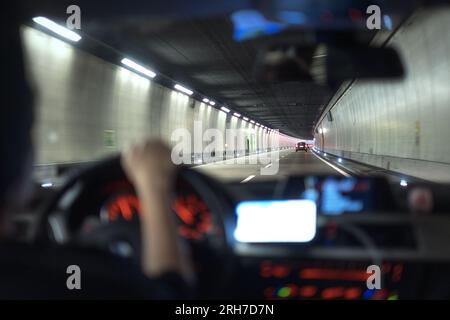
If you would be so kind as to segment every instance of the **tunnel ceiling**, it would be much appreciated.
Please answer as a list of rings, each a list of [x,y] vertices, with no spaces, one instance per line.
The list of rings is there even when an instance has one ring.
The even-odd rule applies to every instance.
[[[270,84],[263,84],[256,81],[253,72],[254,63],[257,53],[257,45],[253,43],[240,43],[232,40],[232,25],[227,18],[216,18],[205,20],[187,20],[175,23],[154,22],[144,23],[136,21],[112,26],[98,25],[90,25],[87,32],[108,45],[141,61],[156,71],[165,75],[253,119],[287,134],[304,138],[312,138],[313,124],[322,108],[330,99],[333,92],[309,82],[294,82]]]
[[[264,124],[287,134],[303,138],[312,138],[314,123],[335,92],[310,82],[288,82],[268,84],[257,82],[253,74],[253,70],[260,42],[237,42],[232,39],[233,29],[229,16],[223,16],[224,12],[230,13],[242,6],[240,1],[219,1],[210,6],[205,6],[203,1],[192,1],[167,0],[163,2],[130,0],[117,2],[104,0],[93,1],[78,0],[83,13],[82,24],[82,32],[95,42],[104,45],[116,54],[128,56],[150,67],[159,74],[185,85],[204,95]],[[65,13],[70,0],[25,0],[30,16],[44,15],[64,21],[67,17]],[[373,37],[373,33],[363,33],[358,35],[359,42],[368,44]],[[113,54],[98,54],[106,60],[121,64]],[[220,13],[214,17],[216,8]],[[89,51],[93,48],[82,48]],[[293,39],[297,40],[298,34]]]

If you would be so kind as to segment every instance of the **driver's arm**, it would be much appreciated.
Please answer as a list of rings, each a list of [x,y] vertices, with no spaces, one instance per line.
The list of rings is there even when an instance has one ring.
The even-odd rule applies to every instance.
[[[142,247],[142,268],[144,273],[151,278],[174,272],[180,275],[188,282],[192,279],[191,262],[181,247],[173,215],[170,206],[170,197],[173,189],[175,176],[175,167],[172,163],[170,149],[161,142],[153,140],[149,140],[141,144],[132,146],[122,157],[122,165],[129,179],[134,185],[142,206],[141,219]]]

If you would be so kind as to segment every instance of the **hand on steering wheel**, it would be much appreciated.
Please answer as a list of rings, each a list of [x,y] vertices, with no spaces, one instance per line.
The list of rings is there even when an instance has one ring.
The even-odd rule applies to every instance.
[[[171,160],[169,148],[160,141],[148,140],[140,144],[132,146],[122,157],[122,166],[129,179],[133,184],[142,205],[141,216],[142,249],[141,254],[143,272],[151,278],[169,272],[175,272],[183,275],[187,281],[192,279],[192,263],[188,255],[182,251],[177,235],[175,222],[170,206],[170,195],[174,189],[175,179],[175,167]]]
[[[36,231],[35,240],[46,243],[50,242],[63,245],[68,244],[89,248],[93,247],[111,252],[111,246],[118,241],[122,243],[126,242],[130,244],[134,253],[133,258],[137,261],[143,261],[141,245],[147,241],[142,224],[150,223],[154,212],[150,210],[146,215],[147,222],[143,222],[141,215],[138,224],[130,223],[112,223],[99,225],[91,231],[89,235],[81,231],[82,223],[88,217],[86,212],[96,211],[102,200],[99,192],[106,187],[119,183],[128,183],[126,177],[134,181],[141,180],[143,186],[146,182],[144,175],[151,180],[153,172],[163,177],[162,170],[169,170],[167,177],[172,176],[172,180],[159,180],[159,184],[154,184],[149,186],[149,199],[153,199],[158,194],[169,202],[170,196],[185,192],[183,188],[190,192],[194,191],[202,198],[209,208],[213,218],[216,232],[201,243],[189,243],[195,261],[197,278],[202,288],[203,296],[212,298],[219,287],[229,284],[228,278],[232,273],[235,266],[235,260],[231,245],[232,239],[232,233],[226,230],[232,230],[225,226],[225,217],[229,212],[233,212],[233,204],[224,189],[213,180],[197,171],[182,166],[176,167],[170,162],[159,163],[160,167],[151,165],[149,171],[141,171],[146,162],[144,158],[149,156],[148,163],[157,163],[165,159],[170,159],[166,147],[148,142],[144,145],[140,145],[130,149],[127,153],[120,157],[114,156],[89,165],[82,169],[73,172],[41,213],[41,220]],[[136,166],[136,171],[128,172],[130,166]],[[173,180],[176,180],[176,190],[172,190]],[[171,210],[167,216],[177,217]],[[221,275],[220,279],[216,279],[218,271]],[[161,190],[169,190],[166,194]],[[160,203],[164,203],[159,199],[155,199]],[[150,191],[153,187],[156,193]],[[164,164],[169,166],[160,168]],[[179,239],[177,235],[173,238]],[[63,235],[62,239],[58,236]]]

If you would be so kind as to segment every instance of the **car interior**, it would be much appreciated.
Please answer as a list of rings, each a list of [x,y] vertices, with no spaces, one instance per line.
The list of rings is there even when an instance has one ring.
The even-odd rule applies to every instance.
[[[407,193],[399,184],[390,184],[384,177],[296,176],[246,184],[234,183],[222,184],[190,168],[180,168],[173,208],[179,224],[178,233],[191,247],[199,280],[199,294],[201,298],[276,299],[403,299],[447,298],[448,294],[448,258],[450,253],[446,244],[449,229],[447,186],[433,186],[436,212],[422,217],[411,212],[407,200]],[[82,170],[70,178],[66,184],[51,197],[52,201],[44,209],[43,222],[38,234],[41,240],[60,245],[93,248],[127,259],[139,261],[139,203],[132,187],[123,174],[117,158],[112,158]],[[270,232],[276,237],[268,242],[263,238],[236,240],[236,230],[239,222],[238,207],[243,204],[258,204],[294,201],[299,199],[313,199],[317,204],[317,219],[314,224],[313,240],[303,239],[290,241],[282,238],[287,226],[281,220],[279,228],[273,220]],[[365,289],[366,267],[374,264],[383,266],[383,290]],[[212,283],[219,269],[222,278]],[[276,238],[277,227],[281,230],[280,240]],[[259,227],[255,222],[250,228]]]
[[[197,279],[195,299],[311,300],[371,300],[450,299],[450,184],[416,179],[409,180],[407,187],[382,170],[356,170],[350,175],[292,171],[242,183],[241,179],[222,180],[198,170],[191,164],[177,166],[176,188],[172,196],[171,208],[177,223],[177,232],[191,254]],[[52,165],[57,177],[50,185],[43,180],[34,180],[33,197],[26,209],[10,216],[16,240],[28,244],[36,262],[32,270],[18,255],[13,266],[5,261],[1,279],[14,279],[10,292],[15,298],[120,298],[151,297],[137,269],[141,260],[140,214],[141,204],[134,188],[121,167],[119,152],[113,151],[104,156],[80,163],[64,163]],[[342,84],[355,78],[397,81],[406,72],[397,51],[386,47],[374,48],[367,44],[377,35],[345,19],[327,24],[318,18],[301,29],[293,23],[276,32],[267,25],[261,31],[234,33],[259,49],[253,68],[254,77],[263,83],[299,81],[315,84],[336,91]],[[217,19],[241,8],[260,10],[267,18],[280,22],[280,12],[291,12],[286,17],[302,17],[293,13],[314,11],[319,6],[312,1],[229,1],[216,3],[196,1],[170,1],[150,3],[135,1],[120,2],[80,1],[82,11],[90,21],[90,38],[84,45],[89,52],[98,38],[114,45],[126,29],[132,39],[140,35],[146,27],[145,12],[175,20],[192,19]],[[55,270],[74,261],[82,266],[87,279],[93,279],[90,295],[47,288],[63,280],[65,275],[55,276]],[[66,1],[24,1],[25,24],[32,25],[30,17],[39,16],[54,17],[65,16]],[[419,7],[429,8],[444,5],[442,1],[374,1],[388,10],[395,21],[404,21]],[[433,206],[428,212],[417,211],[411,201],[412,191],[425,189],[432,194]],[[295,152],[300,140],[296,139],[287,149],[301,157],[320,155],[321,150],[317,142],[301,142],[306,152]],[[381,267],[381,289],[367,287],[368,267],[373,265]],[[365,9],[367,1],[341,1],[334,6],[328,1],[317,1],[326,7],[336,9],[335,17],[348,5]],[[313,59],[325,46],[328,58],[325,62]],[[31,277],[37,270],[46,270],[38,279]],[[294,62],[303,60],[304,69]],[[104,55],[106,61],[116,58]]]

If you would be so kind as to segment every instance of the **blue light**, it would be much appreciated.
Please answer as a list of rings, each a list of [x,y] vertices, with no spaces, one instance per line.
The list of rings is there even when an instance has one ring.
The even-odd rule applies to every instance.
[[[310,200],[316,202],[317,202],[320,196],[319,192],[313,188],[310,188],[305,190],[302,195],[302,199]]]
[[[363,294],[363,299],[368,300],[375,294],[375,289],[367,289]]]
[[[269,35],[277,33],[281,31],[286,28],[286,25],[267,20],[261,13],[256,10],[243,10],[235,12],[231,15],[231,19],[234,25],[234,30],[233,39],[237,41],[241,41],[261,35]]]
[[[388,15],[384,15],[383,18],[385,27],[389,30],[392,30],[393,26],[393,23],[391,17]]]
[[[354,200],[349,197],[344,195],[347,192],[353,190],[356,184],[356,180],[352,179],[336,180],[332,178],[324,180],[322,187],[322,213],[329,215],[339,215],[345,212],[359,212],[363,209],[364,205],[363,201]]]

